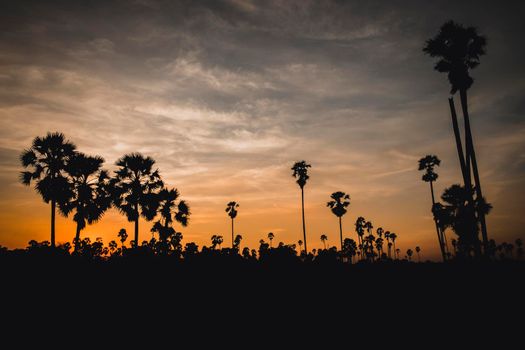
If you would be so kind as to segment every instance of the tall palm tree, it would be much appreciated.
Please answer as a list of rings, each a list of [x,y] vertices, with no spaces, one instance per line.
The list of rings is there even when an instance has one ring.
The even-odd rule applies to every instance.
[[[139,153],[130,153],[117,160],[116,164],[119,168],[115,172],[115,176],[112,180],[113,192],[113,201],[116,208],[127,217],[129,222],[134,222],[134,243],[136,248],[139,244],[139,220],[140,216],[144,217],[147,221],[153,220],[156,215],[159,204],[158,199],[158,194],[164,185],[162,181],[158,169],[153,171],[153,166],[156,162],[150,157],[146,157]]]
[[[234,245],[234,220],[238,213],[237,207],[238,209],[239,205],[239,204],[234,201],[230,201],[227,205],[226,209],[224,210],[227,212],[231,219],[231,229],[232,245],[232,249]]]
[[[384,236],[387,241],[388,253],[388,258],[391,258],[391,253],[392,243],[389,241],[391,240],[390,235],[391,235],[390,231],[385,231]]]
[[[397,251],[396,247],[395,242],[397,238],[397,234],[392,232],[389,236],[391,241],[392,241],[392,243],[394,251],[394,258],[396,258],[396,254],[395,254]]]
[[[269,234],[268,232],[268,236],[267,236],[270,242],[270,248],[272,248],[272,242],[275,236],[274,235],[271,231]]]
[[[421,248],[418,246],[416,246],[415,249],[416,252],[418,257],[418,262],[421,262],[420,256]]]
[[[323,234],[320,237],[320,239],[322,242],[324,246],[325,251],[326,249],[326,242],[328,238],[327,235]]]
[[[75,213],[73,219],[76,223],[76,232],[74,242],[75,251],[77,250],[80,239],[80,232],[89,224],[97,222],[110,207],[112,202],[112,197],[110,183],[110,179],[107,171],[101,169],[104,159],[98,156],[92,157],[79,152],[70,157],[66,165],[65,170],[70,180],[73,196],[61,206],[61,210],[67,217],[73,210]]]
[[[292,176],[296,178],[296,181],[299,186],[301,190],[302,219],[303,232],[304,244],[305,248],[304,251],[307,255],[307,244],[305,223],[304,204],[304,187],[309,179],[308,168],[312,166],[303,160],[295,163],[291,169],[293,172]]]
[[[475,27],[466,27],[451,20],[442,25],[438,34],[427,41],[423,51],[432,57],[439,57],[434,69],[440,72],[448,73],[448,79],[451,85],[451,95],[459,91],[464,121],[466,152],[465,166],[462,170],[466,189],[471,187],[471,166],[474,177],[477,201],[483,200],[482,192],[475,151],[471,130],[468,106],[467,90],[473,85],[473,79],[469,73],[480,64],[480,57],[486,53],[485,47],[487,42],[486,37],[479,35]],[[482,233],[484,252],[488,253],[489,243],[484,211],[478,211],[477,215],[480,223]],[[470,201],[472,207],[474,201]]]
[[[340,239],[341,251],[343,248],[342,221],[342,216],[347,213],[347,208],[350,204],[350,196],[343,192],[339,191],[331,194],[332,201],[327,202],[327,207],[331,208],[332,213],[339,218]]]
[[[155,222],[151,230],[152,233],[157,233],[159,236],[159,241],[164,249],[168,249],[168,239],[177,233],[171,225],[175,221],[179,223],[184,227],[186,227],[188,223],[190,214],[190,209],[187,203],[183,199],[176,203],[180,196],[180,195],[177,189],[173,188],[171,189],[163,188],[158,194],[157,200],[158,202],[158,214],[160,214],[159,220]]]
[[[360,216],[356,220],[355,224],[355,228],[358,238],[358,247],[360,252],[361,258],[362,259],[364,258],[363,249],[363,238],[365,231],[365,225],[366,221],[365,218]]]
[[[433,182],[437,180],[438,174],[434,170],[435,166],[439,166],[441,162],[437,156],[433,155],[427,155],[419,160],[419,165],[418,170],[420,171],[424,170],[425,172],[422,177],[422,180],[429,183],[430,185],[432,204],[433,209],[436,203],[435,200],[433,185]],[[446,261],[446,253],[444,243],[443,235],[440,229],[436,218],[434,214],[433,216],[439,245],[442,256],[443,261]]]
[[[74,144],[66,140],[64,134],[55,132],[56,133],[49,133],[44,137],[35,137],[30,148],[23,151],[20,156],[20,160],[24,168],[30,168],[30,171],[25,171],[21,172],[20,179],[23,184],[29,186],[33,180],[36,184],[35,189],[41,195],[45,203],[51,202],[51,246],[55,248],[55,228],[56,206],[64,203],[71,197],[72,193],[70,186],[64,172],[67,163],[70,157],[74,155],[76,147]]]

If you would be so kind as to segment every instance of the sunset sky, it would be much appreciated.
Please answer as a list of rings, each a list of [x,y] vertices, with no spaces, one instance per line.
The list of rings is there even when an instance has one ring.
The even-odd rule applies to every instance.
[[[292,163],[303,159],[312,164],[309,181],[305,188],[307,234],[310,248],[321,248],[320,234],[327,234],[329,245],[338,245],[338,221],[326,206],[330,193],[341,190],[351,195],[351,204],[342,224],[345,236],[357,239],[353,225],[359,215],[398,235],[398,246],[403,252],[419,244],[424,258],[438,259],[438,246],[430,210],[430,191],[417,169],[418,158],[433,153],[442,159],[436,190],[440,194],[445,187],[461,181],[447,100],[450,88],[445,75],[433,71],[434,60],[422,54],[425,40],[436,34],[441,24],[450,19],[475,27],[488,38],[487,54],[472,74],[476,82],[469,91],[472,127],[484,193],[495,208],[487,218],[490,238],[509,241],[525,235],[525,47],[523,43],[525,6],[518,1],[238,1],[34,1],[4,1],[0,7],[0,246],[25,247],[30,239],[49,240],[50,209],[34,190],[19,183],[20,153],[31,144],[32,139],[49,131],[61,131],[83,152],[104,157],[106,169],[115,170],[114,162],[125,153],[140,152],[154,158],[167,185],[178,189],[193,211],[188,228],[181,228],[185,243],[209,244],[211,234],[221,234],[230,245],[230,222],[224,208],[231,199],[241,203],[235,228],[244,238],[242,245],[254,248],[271,230],[277,242],[295,243],[301,238],[300,191],[291,174]],[[134,226],[112,208],[100,222],[85,229],[81,235],[110,241],[123,226],[131,235]],[[72,218],[57,218],[57,241],[65,242],[75,237]],[[141,220],[140,239],[149,239],[151,224]]]

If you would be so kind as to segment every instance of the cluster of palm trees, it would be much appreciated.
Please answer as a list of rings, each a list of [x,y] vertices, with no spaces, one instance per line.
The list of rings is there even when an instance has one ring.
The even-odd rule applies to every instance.
[[[59,133],[49,133],[44,137],[36,137],[30,148],[24,151],[20,157],[22,164],[27,170],[21,173],[21,182],[27,186],[34,182],[37,191],[51,208],[51,246],[55,247],[55,217],[57,208],[66,217],[72,214],[77,225],[74,240],[76,249],[79,243],[81,231],[88,225],[98,221],[111,206],[115,207],[135,225],[133,245],[139,245],[139,218],[151,221],[158,217],[151,229],[168,250],[170,241],[180,242],[181,236],[172,226],[175,221],[186,227],[190,214],[189,205],[181,199],[177,189],[165,187],[158,170],[153,168],[155,161],[138,153],[126,154],[116,162],[118,168],[112,177],[103,167],[104,159],[97,156],[89,156],[76,150],[76,146]],[[449,227],[459,238],[452,241],[454,256],[472,257],[494,256],[494,251],[504,252],[509,250],[509,245],[498,247],[488,237],[485,217],[492,207],[483,196],[469,117],[467,92],[474,82],[469,72],[479,65],[480,57],[485,54],[486,38],[478,34],[475,28],[449,21],[444,24],[436,36],[426,41],[423,51],[430,56],[439,58],[435,66],[436,71],[447,73],[453,95],[459,91],[464,124],[462,137],[452,96],[449,100],[453,129],[463,181],[463,185],[455,184],[445,189],[441,197],[443,203],[437,202],[434,193],[434,184],[438,178],[435,168],[442,163],[436,155],[427,155],[419,160],[419,170],[424,172],[422,180],[430,184],[433,218],[442,259],[446,262],[452,255],[445,232]],[[351,197],[343,191],[333,192],[326,205],[339,220],[340,253],[352,260],[356,255],[362,260],[399,259],[399,250],[395,245],[397,235],[378,227],[374,236],[372,222],[359,217],[355,224],[357,241],[343,237],[342,217],[347,213]],[[305,187],[309,179],[310,164],[303,160],[295,163],[291,169],[301,192],[302,239],[297,242],[304,255],[308,255],[305,213]],[[239,247],[242,235],[235,236],[234,223],[238,213],[239,203],[232,201],[227,204],[226,211],[231,220],[231,247]],[[223,237],[215,234],[212,238],[212,247],[221,246]],[[269,232],[268,236],[270,249],[275,235]],[[321,240],[326,251],[327,236],[323,234]],[[414,252],[409,248],[406,255],[410,260]],[[416,246],[416,252],[419,258],[421,249]],[[386,242],[387,252],[382,250]]]
[[[190,214],[190,208],[184,200],[179,200],[180,195],[176,188],[166,188],[158,170],[153,168],[155,161],[138,153],[126,154],[116,162],[118,168],[112,178],[107,171],[102,169],[103,158],[96,156],[90,156],[77,151],[75,145],[66,139],[62,133],[49,133],[43,137],[36,137],[33,141],[31,147],[23,152],[20,157],[21,163],[28,170],[21,172],[21,182],[26,185],[33,183],[45,202],[51,204],[51,246],[55,248],[55,223],[56,209],[66,217],[73,213],[73,219],[76,223],[76,231],[74,241],[76,250],[80,241],[80,233],[87,225],[98,221],[111,206],[116,207],[135,227],[133,246],[139,243],[139,220],[141,216],[149,222],[159,217],[150,231],[159,234],[159,241],[166,242],[177,233],[171,225],[175,221],[186,227]]]
[[[438,178],[433,170],[435,166],[439,166],[440,162],[438,158],[430,155],[421,159],[419,163],[419,170],[426,170],[422,180],[430,183],[432,195],[432,207],[438,240],[443,260],[446,260],[449,253],[448,246],[444,232],[446,228],[450,228],[458,235],[457,250],[458,254],[467,257],[488,257],[490,252],[489,241],[485,217],[491,209],[491,205],[486,202],[483,196],[470,122],[467,92],[474,82],[469,72],[480,64],[480,57],[486,53],[486,38],[478,33],[474,27],[466,27],[453,21],[449,21],[442,25],[437,35],[426,41],[423,51],[430,56],[439,58],[434,67],[438,72],[447,73],[451,87],[449,103],[456,146],[462,175],[463,185],[456,184],[446,189],[441,197],[445,204],[435,202],[433,190],[433,182]],[[459,92],[464,125],[463,130],[465,139],[462,138],[454,103],[453,95]],[[480,242],[479,235],[480,230],[482,239]]]

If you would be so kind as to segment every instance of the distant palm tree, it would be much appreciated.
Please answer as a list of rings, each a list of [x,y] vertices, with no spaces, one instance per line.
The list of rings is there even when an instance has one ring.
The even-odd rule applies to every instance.
[[[407,252],[408,260],[411,261],[411,256],[412,258],[413,253],[412,249],[408,249]]]
[[[304,202],[304,187],[309,179],[308,168],[312,166],[303,160],[295,163],[291,169],[293,172],[292,176],[296,178],[296,181],[299,186],[301,190],[302,217],[303,234],[305,250],[304,250],[307,255],[307,247],[306,230],[305,225]]]
[[[365,230],[365,219],[362,217],[358,217],[356,220],[355,224],[355,228],[358,238],[358,243],[359,253],[362,259],[364,258],[363,249],[363,238]]]
[[[220,235],[212,235],[211,239],[212,245],[212,249],[216,249],[216,246],[219,245],[219,250],[220,248],[220,247],[223,242],[223,237]]]
[[[384,234],[385,239],[387,240],[388,254],[388,258],[391,258],[391,253],[392,243],[389,241],[391,240],[390,235],[391,235],[390,231],[386,231]]]
[[[517,255],[518,259],[522,259],[522,258],[524,254],[523,247],[523,243],[522,239],[519,238],[515,240],[515,243],[517,247]]]
[[[70,158],[74,155],[76,147],[73,143],[67,141],[62,133],[49,133],[44,137],[35,137],[30,148],[21,153],[20,160],[24,168],[31,167],[31,171],[25,171],[21,172],[20,179],[23,184],[29,186],[32,180],[36,182],[35,190],[42,196],[45,203],[51,202],[51,246],[55,248],[55,226],[56,206],[64,203],[73,195],[69,184],[64,172],[66,165]]]
[[[332,201],[327,202],[327,207],[331,208],[332,213],[339,218],[340,238],[340,242],[341,250],[342,252],[343,246],[342,223],[342,216],[347,213],[347,208],[350,204],[350,196],[343,192],[339,191],[331,194]]]
[[[66,165],[65,170],[69,178],[72,195],[60,208],[62,213],[67,217],[72,211],[76,211],[73,219],[76,223],[76,232],[74,241],[75,252],[77,250],[80,239],[80,232],[89,224],[97,222],[110,207],[112,202],[112,198],[109,175],[106,170],[101,170],[104,159],[97,156],[96,157],[88,156],[82,153],[76,153],[70,157]]]
[[[345,256],[350,262],[351,264],[353,261],[353,257],[357,255],[358,249],[357,244],[354,240],[346,237],[343,243],[343,248],[342,253],[344,258]]]
[[[172,223],[175,221],[180,223],[183,227],[186,227],[188,223],[190,214],[190,209],[187,203],[183,200],[177,201],[180,195],[177,189],[173,188],[171,189],[163,188],[159,193],[157,198],[158,202],[158,212],[160,216],[159,220],[155,222],[151,230],[152,233],[157,233],[159,236],[159,241],[164,249],[168,249],[168,239],[173,238],[178,232],[172,227]],[[176,246],[180,245],[180,239],[175,239]]]
[[[327,235],[323,234],[320,237],[321,240],[324,246],[325,251],[326,249],[326,242],[328,238]]]
[[[233,249],[234,241],[234,220],[238,213],[237,207],[238,209],[239,205],[239,204],[234,201],[230,201],[227,205],[227,206],[225,210],[227,212],[231,219],[231,229],[232,243],[232,247]]]
[[[159,204],[158,199],[158,194],[164,185],[159,174],[158,170],[153,170],[153,166],[156,162],[150,157],[146,157],[139,153],[133,153],[125,155],[115,163],[120,168],[115,171],[115,176],[112,180],[113,192],[113,201],[117,209],[127,217],[129,222],[134,222],[135,247],[139,244],[138,238],[139,234],[139,220],[140,216],[144,217],[147,221],[153,220],[156,215]]]
[[[392,232],[389,236],[391,240],[393,245],[394,253],[395,253],[398,251],[396,248],[395,242],[397,238],[397,234]],[[394,254],[394,258],[396,258],[396,254],[395,254]]]
[[[272,248],[272,242],[274,238],[274,234],[271,232],[269,233],[268,234],[268,238],[270,242],[270,248]]]
[[[416,246],[415,250],[417,254],[418,258],[418,262],[421,262],[420,256],[421,248],[418,246]]]
[[[243,237],[241,237],[243,236],[239,234],[237,235],[236,235],[234,240],[234,244],[233,248],[237,250],[238,251]],[[249,249],[248,250],[249,252]]]
[[[303,244],[303,241],[302,240],[298,240],[298,243],[300,251],[301,251],[302,248],[301,248]]]
[[[468,109],[467,90],[474,84],[469,72],[480,64],[480,57],[486,53],[486,37],[479,35],[475,27],[466,27],[451,20],[442,25],[438,34],[433,38],[427,40],[423,51],[432,57],[438,57],[439,61],[435,64],[435,71],[448,73],[448,79],[451,85],[451,95],[459,91],[464,119],[466,152],[466,162],[459,162],[463,165],[462,170],[465,188],[471,188],[471,177],[470,173],[471,165],[474,177],[477,202],[483,199],[474,145],[472,136]],[[486,255],[489,249],[488,238],[484,212],[480,210],[477,214],[481,227],[484,249]],[[456,133],[457,145],[460,146],[459,133]],[[470,200],[471,208],[475,203]],[[458,154],[462,152],[458,147]]]
[[[419,166],[418,171],[425,170],[422,180],[426,182],[429,182],[430,186],[432,203],[432,210],[436,205],[433,186],[433,182],[437,180],[438,174],[434,172],[434,167],[439,166],[441,162],[437,156],[433,155],[428,155],[419,160]],[[443,261],[446,261],[446,254],[443,236],[442,232],[438,224],[437,219],[435,215],[433,215],[435,225],[440,249],[442,256]]]
[[[395,253],[396,259],[399,259],[400,250],[398,247],[396,250],[395,248]]]
[[[121,229],[120,229],[117,236],[118,236],[121,242],[122,246],[123,246],[128,237],[127,231],[123,228]]]

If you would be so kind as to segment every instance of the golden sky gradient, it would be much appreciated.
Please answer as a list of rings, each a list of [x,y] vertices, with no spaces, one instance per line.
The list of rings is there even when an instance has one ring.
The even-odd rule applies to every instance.
[[[417,159],[427,154],[437,154],[442,160],[436,192],[461,180],[447,102],[449,87],[445,76],[433,71],[433,61],[421,52],[422,45],[450,15],[443,3],[405,5],[302,1],[268,2],[263,6],[251,1],[228,1],[193,4],[158,1],[143,1],[131,4],[98,2],[88,9],[67,1],[54,7],[36,2],[31,6],[11,4],[0,17],[0,246],[24,247],[30,239],[49,240],[49,208],[33,190],[18,183],[19,155],[35,137],[50,131],[62,131],[82,152],[104,156],[109,171],[123,154],[137,151],[154,158],[167,185],[178,189],[191,206],[190,226],[181,229],[185,240],[208,245],[211,234],[221,234],[230,245],[230,222],[224,208],[231,199],[240,203],[235,232],[243,235],[242,246],[257,247],[260,239],[273,231],[276,242],[295,243],[301,238],[300,191],[291,175],[292,163],[303,159],[312,164],[311,179],[305,187],[307,231],[310,249],[323,247],[319,235],[327,233],[330,245],[338,245],[338,221],[326,206],[332,192],[343,191],[351,195],[351,205],[342,223],[345,237],[357,238],[353,226],[357,215],[398,234],[398,246],[403,252],[419,244],[424,258],[438,259],[438,247],[430,211],[430,192],[417,169]],[[479,3],[479,12],[472,12],[467,5],[457,5],[454,19],[476,27],[489,38],[488,53],[474,73],[475,83],[469,93],[473,129],[484,193],[495,208],[488,217],[489,236],[501,242],[523,237],[525,172],[524,67],[516,50],[524,53],[518,33],[524,30],[519,9]],[[112,208],[100,222],[85,229],[81,235],[112,241],[122,226],[132,233],[132,224]],[[70,241],[75,233],[72,219],[57,217],[57,242]],[[140,219],[140,238],[149,240],[151,224]]]

